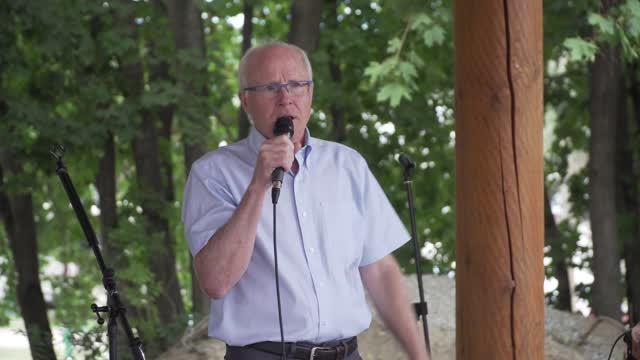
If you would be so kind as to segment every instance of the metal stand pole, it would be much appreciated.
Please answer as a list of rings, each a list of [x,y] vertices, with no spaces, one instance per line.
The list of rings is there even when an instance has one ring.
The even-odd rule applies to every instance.
[[[399,158],[400,163],[403,165],[404,171],[404,182],[407,194],[408,204],[410,215],[411,228],[413,247],[414,245],[414,257],[416,268],[416,273],[420,299],[420,303],[413,303],[417,316],[422,318],[423,330],[427,352],[431,357],[431,350],[429,338],[427,321],[428,307],[424,297],[424,292],[423,288],[422,275],[419,246],[417,235],[413,200],[412,183],[412,174],[415,164],[406,155],[402,154]]]
[[[109,317],[108,328],[109,352],[109,360],[115,360],[117,357],[117,320],[119,319],[129,340],[130,347],[135,360],[144,360],[145,358],[142,348],[142,343],[140,339],[134,335],[125,313],[126,311],[120,300],[115,281],[115,271],[105,265],[102,254],[98,245],[95,233],[89,221],[85,211],[69,176],[67,170],[62,161],[65,149],[61,146],[54,146],[50,152],[56,159],[57,167],[56,172],[60,179],[72,205],[89,244],[92,248],[103,276],[103,284],[107,292],[108,301],[107,306],[99,307],[95,304],[91,304],[91,310],[96,314],[98,324],[102,325],[105,321],[99,314],[107,312]]]

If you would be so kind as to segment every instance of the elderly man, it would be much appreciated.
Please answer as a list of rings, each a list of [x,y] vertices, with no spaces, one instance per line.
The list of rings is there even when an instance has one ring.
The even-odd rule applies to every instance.
[[[417,330],[416,318],[407,296],[403,279],[396,262],[390,253],[408,240],[409,235],[361,156],[355,151],[343,145],[311,137],[307,125],[310,117],[313,93],[312,69],[304,50],[282,42],[251,48],[240,61],[239,73],[241,105],[255,125],[248,138],[205,155],[193,165],[185,190],[183,213],[185,232],[201,288],[212,298],[208,334],[227,343],[226,360],[283,359],[275,282],[273,240],[273,211],[270,199],[271,175],[275,168],[282,167],[285,173],[277,213],[277,242],[283,331],[287,358],[360,359],[356,336],[368,328],[372,317],[363,293],[366,288],[376,307],[411,359],[428,359],[426,348]],[[291,117],[294,128],[293,136],[274,136],[274,124],[279,117]]]

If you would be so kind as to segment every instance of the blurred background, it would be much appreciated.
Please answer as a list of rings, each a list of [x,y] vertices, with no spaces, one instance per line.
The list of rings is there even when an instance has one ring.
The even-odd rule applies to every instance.
[[[105,358],[104,327],[98,327],[88,305],[106,303],[98,266],[55,171],[55,162],[49,151],[53,143],[66,146],[65,163],[100,241],[106,264],[116,268],[118,283],[131,322],[145,341],[148,357],[163,353],[191,326],[208,314],[208,301],[192,281],[191,258],[184,239],[180,216],[183,186],[191,164],[203,154],[247,136],[250,125],[239,106],[236,68],[242,54],[249,46],[272,40],[288,41],[306,49],[313,65],[315,94],[310,130],[313,136],[342,142],[361,152],[406,224],[410,224],[398,154],[407,153],[417,164],[414,188],[422,266],[427,273],[455,278],[455,173],[453,3],[448,0],[243,0],[223,1],[137,0],[89,1],[71,0],[0,0],[0,212],[3,230],[0,234],[0,358]],[[544,1],[545,298],[548,304],[561,310],[608,317],[626,323],[640,320],[640,18],[640,0]],[[415,271],[410,243],[396,252],[405,273]]]

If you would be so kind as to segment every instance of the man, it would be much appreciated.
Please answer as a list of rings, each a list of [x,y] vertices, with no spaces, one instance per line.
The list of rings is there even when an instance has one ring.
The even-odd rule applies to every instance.
[[[255,126],[248,138],[205,155],[193,165],[185,190],[183,213],[185,232],[201,287],[212,299],[208,334],[227,343],[226,360],[282,359],[275,279],[273,244],[273,208],[270,200],[271,174],[278,167],[283,167],[285,174],[277,210],[277,242],[283,329],[288,358],[310,358],[312,353],[320,358],[360,359],[355,337],[369,326],[372,317],[364,296],[364,285],[381,315],[411,359],[428,359],[398,266],[390,253],[409,239],[408,234],[362,157],[353,150],[339,144],[312,138],[307,128],[311,112],[313,89],[311,66],[304,51],[286,43],[273,43],[248,50],[239,66],[240,101]],[[272,135],[276,118],[290,116],[294,126],[293,137]]]

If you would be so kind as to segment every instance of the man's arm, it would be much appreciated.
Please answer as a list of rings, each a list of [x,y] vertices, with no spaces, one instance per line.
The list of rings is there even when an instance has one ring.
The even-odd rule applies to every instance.
[[[293,143],[285,136],[280,136],[265,141],[261,146],[252,179],[240,203],[227,223],[216,231],[205,246],[197,253],[194,259],[194,266],[200,286],[209,297],[215,299],[220,299],[237,283],[248,267],[254,247],[258,223],[260,219],[266,192],[271,185],[271,172],[277,167],[281,166],[286,171],[290,170],[293,162]]]
[[[387,326],[398,340],[412,360],[422,360],[429,359],[424,341],[419,335],[415,313],[409,301],[404,280],[397,263],[392,255],[388,255],[374,263],[360,268],[361,278],[378,312]]]
[[[249,186],[236,210],[228,222],[218,230],[194,258],[194,267],[197,274],[200,286],[210,298],[221,299],[227,292],[240,278],[247,268],[254,248],[257,226],[260,217],[265,196],[265,192],[259,188]]]

